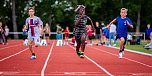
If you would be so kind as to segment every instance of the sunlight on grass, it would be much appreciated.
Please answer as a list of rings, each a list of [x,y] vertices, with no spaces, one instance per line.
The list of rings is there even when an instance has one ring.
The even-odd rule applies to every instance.
[[[147,53],[152,54],[152,49],[148,50],[143,48],[143,46],[147,44],[146,42],[142,42],[142,44],[140,45],[130,45],[129,41],[127,45],[126,43],[126,49],[137,51]],[[117,46],[115,47],[119,47],[120,42],[117,42]]]

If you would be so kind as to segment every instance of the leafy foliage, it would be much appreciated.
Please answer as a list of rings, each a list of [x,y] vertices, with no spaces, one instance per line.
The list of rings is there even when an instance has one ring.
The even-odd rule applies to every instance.
[[[76,13],[75,14],[74,10],[78,4],[82,4],[86,6],[86,14],[89,15],[95,24],[95,21],[103,21],[107,24],[108,23],[118,16],[119,16],[119,14],[121,7],[127,7],[125,8],[129,9],[128,14],[129,18],[133,21],[134,26],[138,25],[137,24],[137,20],[138,16],[137,15],[139,8],[139,1],[141,1],[141,7],[140,16],[141,14],[140,21],[140,31],[146,31],[143,29],[145,29],[147,24],[152,22],[152,13],[151,15],[152,10],[151,6],[152,4],[152,0],[15,0],[16,2],[16,22],[18,27],[18,31],[22,31],[22,28],[25,23],[25,20],[28,16],[27,11],[27,7],[31,6],[35,6],[36,11],[35,14],[35,15],[40,17],[44,23],[44,26],[47,21],[51,26],[52,31],[55,31],[56,27],[54,26],[58,23],[64,28],[67,26],[69,26],[71,30],[73,30],[74,24],[74,17]],[[2,21],[4,25],[5,24],[9,25],[9,28],[12,28],[12,10],[11,1],[13,0],[0,0],[0,21]],[[136,31],[135,28],[134,30],[130,30],[132,31]],[[11,31],[13,31],[12,29]]]

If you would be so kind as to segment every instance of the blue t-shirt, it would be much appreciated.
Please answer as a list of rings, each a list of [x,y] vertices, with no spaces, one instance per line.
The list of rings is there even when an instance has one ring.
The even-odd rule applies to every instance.
[[[149,38],[150,36],[151,31],[152,33],[152,29],[150,28],[146,28],[146,37]]]
[[[107,39],[108,37],[109,39],[109,29],[108,28],[104,28],[103,34],[104,33]]]
[[[123,36],[123,37],[127,37],[128,33],[128,26],[126,22],[128,21],[132,26],[132,21],[127,17],[123,19],[119,16],[116,18],[117,24],[118,22],[117,29],[117,34]]]

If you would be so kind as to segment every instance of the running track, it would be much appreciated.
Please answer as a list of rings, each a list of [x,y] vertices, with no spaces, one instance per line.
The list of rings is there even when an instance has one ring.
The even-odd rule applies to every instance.
[[[129,52],[125,51],[124,58],[119,60],[118,55],[118,49],[110,48],[103,46],[87,46],[85,50],[85,58],[83,59],[79,58],[76,54],[74,49],[75,47],[70,45],[62,46],[56,46],[56,41],[52,40],[50,45],[46,46],[44,46],[34,47],[35,53],[36,51],[37,59],[35,60],[30,60],[30,56],[31,56],[30,52],[27,47],[28,46],[23,46],[23,44],[21,40],[10,40],[8,45],[0,45],[0,76],[72,76],[70,75],[79,76],[110,76],[115,75],[113,76],[122,75],[148,76],[152,76],[152,57]]]

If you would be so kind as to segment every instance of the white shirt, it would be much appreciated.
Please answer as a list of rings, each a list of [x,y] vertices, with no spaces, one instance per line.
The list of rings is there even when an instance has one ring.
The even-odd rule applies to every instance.
[[[113,24],[111,24],[110,28],[110,32],[116,32],[116,26]]]
[[[132,36],[129,34],[128,33],[127,40],[132,40]]]
[[[7,28],[5,28],[5,34],[7,37],[9,33],[9,29]]]
[[[32,18],[28,17],[26,20],[26,23],[24,24],[29,25],[28,35],[32,36],[32,37],[36,36],[40,36],[41,32],[41,29],[38,29],[40,28],[38,27],[43,25],[43,23],[39,17],[35,16]]]

